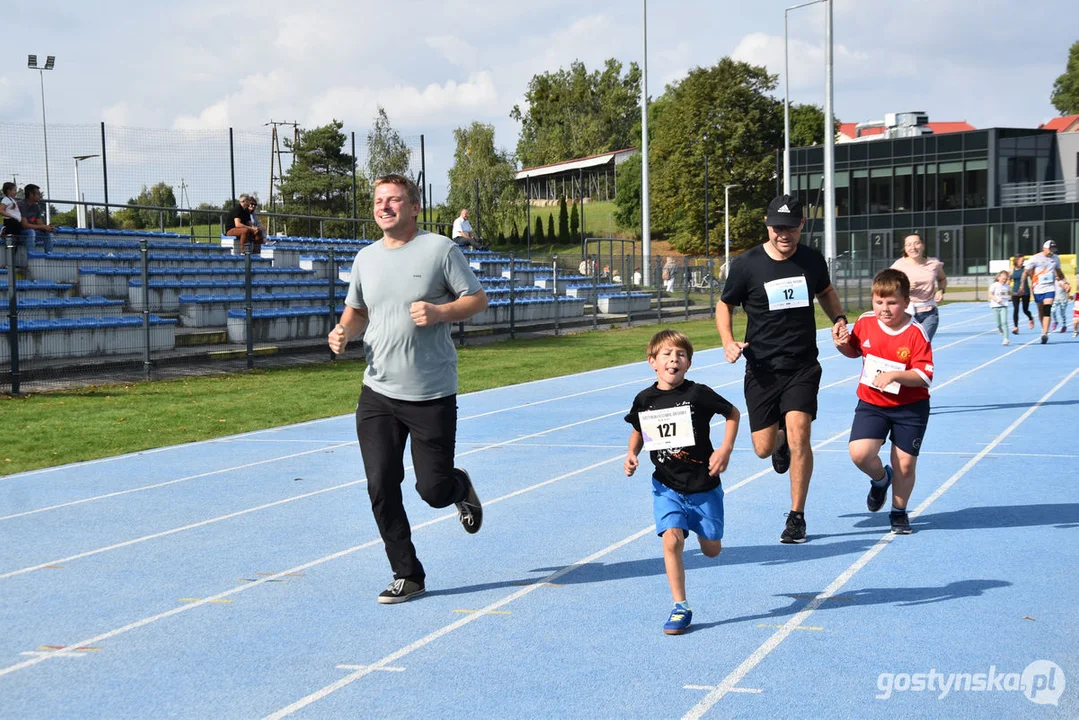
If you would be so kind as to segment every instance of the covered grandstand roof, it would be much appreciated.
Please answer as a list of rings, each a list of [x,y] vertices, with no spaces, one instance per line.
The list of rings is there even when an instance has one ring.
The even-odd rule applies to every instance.
[[[527,177],[534,178],[586,168],[597,167],[612,162],[618,163],[626,157],[637,152],[637,148],[631,147],[595,155],[584,158],[576,159],[529,168],[524,168],[516,173],[516,179],[521,180]]]

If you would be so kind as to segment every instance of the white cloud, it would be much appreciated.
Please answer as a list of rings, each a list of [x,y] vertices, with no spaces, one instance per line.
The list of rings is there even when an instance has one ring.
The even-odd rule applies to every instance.
[[[903,64],[891,58],[884,62],[878,57],[871,58],[867,53],[836,43],[833,47],[834,77],[849,81],[853,79],[893,77],[899,74],[910,74]],[[824,88],[825,49],[823,43],[808,42],[800,39],[789,39],[787,44],[790,79],[789,85],[792,90],[810,88]],[[779,75],[779,91],[783,92],[784,42],[782,36],[774,36],[763,33],[752,33],[743,37],[731,53],[733,59],[764,66],[772,73]]]
[[[206,108],[196,116],[190,115],[183,115],[176,118],[173,122],[172,127],[179,130],[208,129],[215,129],[226,128],[230,126],[229,100],[226,98]]]
[[[449,63],[469,69],[476,67],[479,51],[466,41],[458,37],[450,35],[442,35],[424,38],[426,45],[442,54]]]
[[[322,124],[333,118],[373,118],[380,104],[394,123],[412,124],[437,116],[443,124],[462,118],[483,117],[500,109],[499,98],[491,72],[484,71],[470,75],[466,81],[460,83],[451,79],[440,85],[433,83],[421,88],[417,86],[400,84],[385,88],[341,86],[330,88],[313,101],[308,113],[309,124]]]

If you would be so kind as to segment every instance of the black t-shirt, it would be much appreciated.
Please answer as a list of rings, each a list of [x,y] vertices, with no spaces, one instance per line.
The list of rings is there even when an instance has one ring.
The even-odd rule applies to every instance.
[[[814,363],[818,357],[814,298],[829,288],[830,280],[827,264],[821,252],[800,244],[791,258],[779,261],[772,259],[761,244],[744,252],[731,263],[730,273],[720,299],[728,305],[744,307],[747,317],[744,355],[751,368],[773,371],[795,370]]]
[[[690,409],[694,441],[692,446],[649,452],[655,468],[655,477],[666,486],[679,493],[688,494],[711,491],[720,485],[720,477],[708,475],[708,461],[714,450],[710,437],[710,421],[716,414],[727,418],[733,410],[733,405],[708,386],[685,380],[680,386],[666,391],[660,390],[655,383],[635,396],[630,412],[623,419],[640,432],[639,412],[666,409],[688,405]]]
[[[235,220],[239,219],[243,225],[248,226],[251,224],[251,213],[247,208],[240,204],[235,204],[228,217],[226,224],[226,231],[236,227]]]

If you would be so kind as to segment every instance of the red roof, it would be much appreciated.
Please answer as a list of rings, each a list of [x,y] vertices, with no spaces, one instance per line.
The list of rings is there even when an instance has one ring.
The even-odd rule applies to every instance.
[[[1079,114],[1055,118],[1039,126],[1039,129],[1053,130],[1059,132],[1079,131]]]
[[[957,122],[929,122],[928,127],[932,130],[933,134],[941,134],[970,131],[977,129],[965,121],[959,121]],[[839,134],[853,139],[856,135],[856,127],[857,123],[840,123]],[[862,130],[862,136],[882,134],[886,129],[882,127],[869,127]]]

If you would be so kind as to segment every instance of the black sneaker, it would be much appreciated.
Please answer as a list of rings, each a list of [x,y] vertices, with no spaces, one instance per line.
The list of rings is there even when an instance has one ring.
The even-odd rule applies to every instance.
[[[1047,334],[1043,334],[1042,336],[1041,334],[1041,344],[1047,344],[1048,340],[1048,336]]]
[[[894,510],[889,513],[891,528],[891,532],[895,534],[912,534],[912,529],[909,520],[908,513],[904,510]]]
[[[400,578],[392,581],[388,587],[378,595],[378,602],[381,604],[395,604],[402,603],[425,593],[425,586],[421,583],[416,582],[405,578]]]
[[[789,470],[791,459],[790,449],[787,440],[785,426],[781,425],[777,432],[776,445],[772,455],[772,465],[776,473],[783,474]]]
[[[877,512],[882,506],[886,498],[888,490],[892,482],[893,472],[890,465],[885,465],[885,481],[884,485],[878,487],[876,484],[872,484],[866,499],[866,503],[867,507],[870,512]]]
[[[465,470],[456,467],[457,472],[462,473],[468,485],[468,493],[465,499],[456,504],[459,520],[466,531],[471,534],[478,532],[482,524],[483,514],[482,506],[469,476]]]
[[[804,517],[804,513],[798,513],[792,512],[787,514],[786,526],[780,537],[780,542],[786,544],[799,544],[806,542],[806,525]]]

